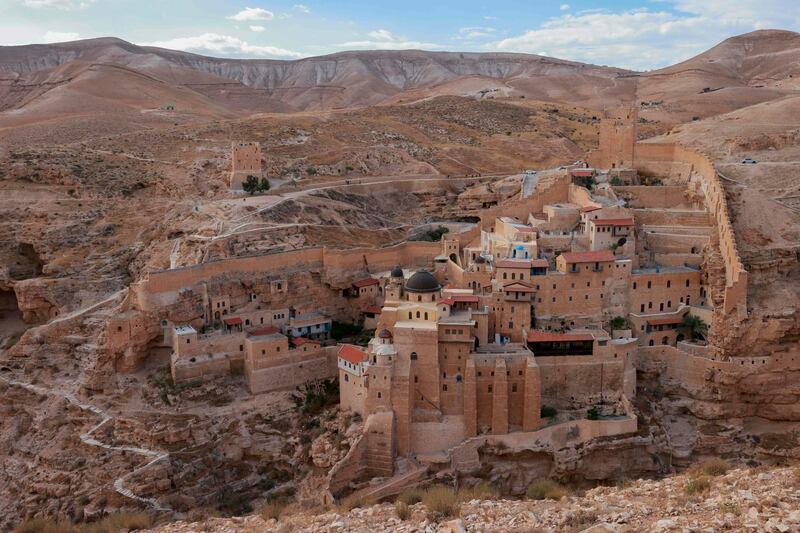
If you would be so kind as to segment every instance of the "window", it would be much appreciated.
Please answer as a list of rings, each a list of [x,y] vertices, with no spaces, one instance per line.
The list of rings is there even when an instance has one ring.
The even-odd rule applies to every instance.
[[[644,312],[645,310],[645,305],[643,304],[641,304],[641,307],[640,312]]]
[[[409,312],[408,314],[408,318],[411,319],[412,319],[412,312]]]
[[[688,287],[690,286],[690,281],[688,278],[685,283],[685,286]]]
[[[513,321],[509,321],[508,323],[508,327],[509,329],[513,329]]]
[[[649,281],[647,283],[647,288],[650,289],[652,285],[652,283],[653,282]]]
[[[415,352],[411,352],[410,357],[411,360],[417,360],[417,353]]]
[[[517,384],[512,384],[512,392],[517,392]]]
[[[492,393],[493,391],[493,387],[492,385],[488,385],[488,393]]]
[[[445,393],[448,390],[447,385],[448,384],[444,384],[442,385],[442,389]]]
[[[664,311],[664,303],[662,303],[664,302],[660,303],[660,307],[659,309],[660,311]]]
[[[667,307],[672,307],[671,302],[672,301],[668,301],[667,303]]]
[[[377,392],[377,397],[379,400],[382,396],[382,393],[381,392]]]
[[[243,351],[243,345],[240,345],[239,347],[239,351]]]
[[[633,284],[633,289],[636,290],[637,288],[637,284],[635,281]]]
[[[516,274],[512,272],[511,277],[512,280],[515,280],[516,278]]]
[[[667,288],[670,288],[671,286],[671,280],[667,280],[666,285]]]
[[[648,309],[651,309],[653,307],[653,303],[652,302],[648,302]]]
[[[425,312],[424,315],[424,319],[427,320],[428,320],[428,312]]]
[[[507,278],[507,273],[505,272],[503,272],[503,279],[506,280]]]
[[[416,318],[420,318],[421,316],[421,315],[420,311],[417,311],[416,314]]]
[[[414,378],[414,383],[418,383],[419,379],[418,381],[418,376],[415,375]]]
[[[186,340],[187,345],[188,344],[190,343],[190,339],[188,337]]]
[[[345,374],[344,378],[346,379],[343,379],[347,382],[349,382],[349,375],[347,374]]]

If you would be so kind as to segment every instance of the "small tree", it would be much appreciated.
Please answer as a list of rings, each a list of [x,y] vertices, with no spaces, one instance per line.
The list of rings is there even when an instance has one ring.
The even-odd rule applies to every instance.
[[[262,177],[258,186],[258,191],[261,192],[265,192],[269,190],[271,186],[269,181],[266,177]]]
[[[610,326],[612,330],[618,330],[625,329],[627,325],[627,321],[624,317],[620,316],[615,316],[610,322]]]
[[[615,176],[611,178],[610,183],[613,186],[618,186],[622,185],[622,183],[619,177]]]
[[[259,188],[259,182],[257,177],[252,175],[248,175],[244,182],[243,181],[242,187],[244,191],[251,195],[255,194]]]
[[[708,326],[704,320],[697,316],[688,314],[684,316],[682,323],[682,327],[687,330],[688,333],[691,340],[699,339],[704,340],[706,339],[708,332]]]
[[[590,420],[598,420],[600,417],[600,413],[597,407],[592,406],[587,412],[587,418]]]

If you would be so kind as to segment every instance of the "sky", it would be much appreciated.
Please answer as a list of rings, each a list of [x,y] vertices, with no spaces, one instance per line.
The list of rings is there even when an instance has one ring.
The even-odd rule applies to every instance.
[[[139,45],[151,45],[220,57],[292,59],[360,49],[416,49],[485,52],[523,52],[642,71],[667,66],[696,55],[728,37],[759,29],[772,28],[800,31],[800,0],[570,0],[558,2],[538,0],[447,0],[404,0],[400,2],[353,0],[325,1],[306,0],[222,1],[200,0],[0,0],[0,45],[48,43],[113,35]]]

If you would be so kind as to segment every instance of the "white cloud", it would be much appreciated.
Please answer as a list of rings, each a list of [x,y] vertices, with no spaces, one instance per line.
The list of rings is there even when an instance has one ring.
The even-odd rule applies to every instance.
[[[69,32],[47,31],[44,35],[42,39],[42,43],[57,43],[61,42],[74,41],[80,38],[79,33],[73,32]]]
[[[411,40],[393,35],[390,31],[383,29],[378,29],[367,33],[368,40],[352,41],[341,43],[335,46],[340,48],[355,49],[355,48],[364,49],[394,50],[397,49],[439,49],[444,47],[438,44]]]
[[[604,64],[639,70],[666,66],[689,58],[709,48],[729,36],[769,27],[800,30],[800,13],[794,0],[738,0],[734,3],[727,0],[661,0],[675,9],[653,11],[647,8],[616,12],[605,10],[582,11],[576,14],[567,13],[546,21],[540,28],[529,30],[520,35],[490,43],[486,48],[496,50],[535,53],[545,53],[550,56],[598,64]]]
[[[559,7],[560,10],[562,11],[566,11],[570,9],[570,5],[568,4],[561,4]]]
[[[269,20],[273,20],[275,17],[274,13],[262,8],[254,8],[248,7],[231,16],[227,17],[228,19],[241,22],[248,21]]]
[[[273,46],[253,45],[236,37],[211,33],[206,33],[198,36],[176,38],[168,40],[145,43],[140,43],[144,46],[150,46],[224,56],[235,57],[262,57],[295,58],[305,57],[301,53]]]
[[[249,26],[250,30],[254,32],[261,32],[265,31],[265,27],[260,25],[253,25]]]
[[[294,4],[293,8],[303,13],[309,14],[311,11],[309,7],[305,5],[301,4]]]
[[[55,9],[65,11],[84,9],[90,6],[95,0],[84,0],[80,1],[74,0],[23,0],[23,5],[27,7],[38,9]]]
[[[465,27],[459,29],[457,39],[466,40],[492,36],[496,31],[496,29],[491,27]]]

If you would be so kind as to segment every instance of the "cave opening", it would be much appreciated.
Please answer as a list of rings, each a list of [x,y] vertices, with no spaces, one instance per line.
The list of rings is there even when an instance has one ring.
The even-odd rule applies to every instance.
[[[7,348],[12,340],[17,338],[27,329],[27,325],[23,322],[16,295],[12,288],[0,288],[0,348]]]

